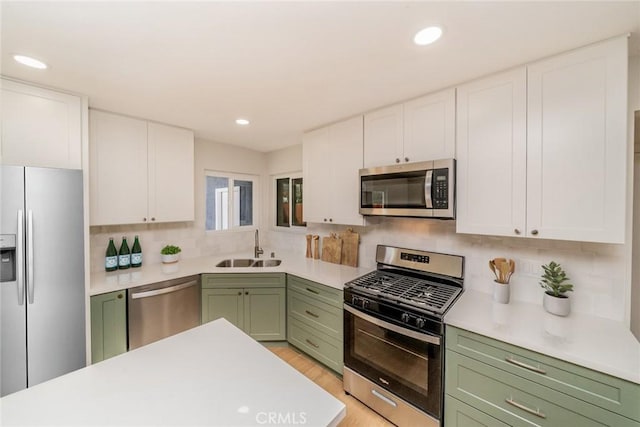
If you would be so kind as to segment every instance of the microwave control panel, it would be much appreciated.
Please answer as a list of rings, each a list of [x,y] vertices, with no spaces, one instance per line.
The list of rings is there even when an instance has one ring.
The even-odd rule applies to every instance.
[[[432,194],[432,198],[433,208],[438,209],[448,209],[448,189],[449,183],[448,174],[448,169],[437,169],[433,171]]]

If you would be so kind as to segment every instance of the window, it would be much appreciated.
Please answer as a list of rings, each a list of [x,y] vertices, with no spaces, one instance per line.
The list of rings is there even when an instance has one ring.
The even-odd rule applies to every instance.
[[[206,230],[227,230],[233,228],[254,226],[254,200],[257,178],[250,176],[233,175],[215,172],[206,172],[206,217],[205,224]]]
[[[284,177],[275,179],[276,189],[276,226],[282,227],[301,226],[303,227],[307,225],[303,220],[303,179],[300,177]]]

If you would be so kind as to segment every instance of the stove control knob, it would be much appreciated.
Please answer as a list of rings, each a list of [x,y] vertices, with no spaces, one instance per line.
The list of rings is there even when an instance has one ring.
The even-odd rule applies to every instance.
[[[426,322],[424,318],[418,318],[416,321],[416,326],[419,328],[423,328],[425,326]]]
[[[366,299],[363,299],[362,302],[362,307],[365,308],[369,308],[370,304],[370,301]]]
[[[403,313],[401,316],[401,321],[405,323],[409,323],[410,319],[410,317],[408,313]]]
[[[354,296],[356,295],[352,296],[352,304],[357,305],[358,305],[358,304],[360,300],[361,299],[357,297],[358,296]]]

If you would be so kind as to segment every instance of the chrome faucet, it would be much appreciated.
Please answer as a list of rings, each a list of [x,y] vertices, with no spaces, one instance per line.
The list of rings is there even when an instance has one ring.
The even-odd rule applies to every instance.
[[[259,233],[257,229],[256,228],[255,235],[255,239],[254,254],[254,258],[259,258],[260,255],[264,253],[263,249],[261,247],[260,249],[259,240]]]

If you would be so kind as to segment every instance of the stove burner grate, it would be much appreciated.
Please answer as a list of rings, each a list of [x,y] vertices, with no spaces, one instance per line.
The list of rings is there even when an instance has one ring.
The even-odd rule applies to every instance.
[[[423,279],[386,272],[381,272],[377,270],[353,280],[347,284],[375,295],[379,295],[398,302],[411,305],[419,308],[442,313],[461,290],[453,286],[449,286]]]

